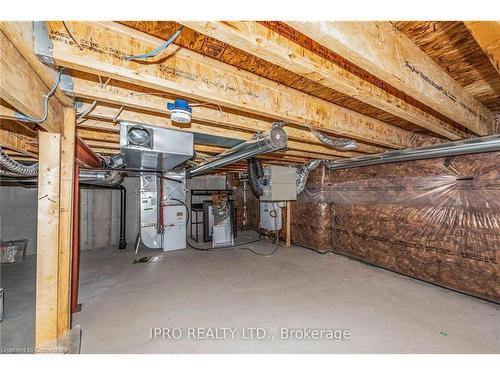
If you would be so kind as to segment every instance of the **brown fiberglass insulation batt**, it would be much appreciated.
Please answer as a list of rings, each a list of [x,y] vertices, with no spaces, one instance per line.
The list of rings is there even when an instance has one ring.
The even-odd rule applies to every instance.
[[[322,251],[330,250],[414,277],[496,302],[500,302],[500,152],[495,152],[370,166],[331,171],[321,167],[311,173],[304,192],[298,198],[292,210],[292,233],[293,243]]]
[[[244,186],[243,182],[237,179],[237,173],[227,173],[227,184],[229,189],[233,189],[234,193],[233,195],[235,207],[237,212],[237,231],[246,230],[251,230],[258,231],[259,227],[259,199],[253,195],[248,184],[246,185],[247,191],[246,190],[247,204],[246,210],[247,218],[245,227],[243,227],[244,198],[243,200],[244,192]]]

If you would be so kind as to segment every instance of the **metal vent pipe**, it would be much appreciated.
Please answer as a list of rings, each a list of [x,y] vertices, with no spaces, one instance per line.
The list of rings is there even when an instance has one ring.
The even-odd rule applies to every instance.
[[[500,134],[489,136],[479,137],[422,147],[411,149],[389,151],[382,153],[356,157],[336,160],[325,160],[324,163],[327,168],[331,170],[350,168],[372,165],[405,161],[434,158],[450,156],[485,152],[500,151]]]
[[[279,126],[274,126],[266,133],[260,133],[248,140],[216,156],[211,160],[186,172],[186,176],[190,178],[204,174],[220,167],[264,153],[277,151],[286,148],[287,144],[287,136],[285,131]]]

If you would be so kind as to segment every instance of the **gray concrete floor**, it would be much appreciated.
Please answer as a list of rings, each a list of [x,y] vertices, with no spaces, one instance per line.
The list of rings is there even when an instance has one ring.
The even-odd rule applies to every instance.
[[[306,249],[293,246],[280,249],[275,257],[259,257],[246,251],[232,250],[205,253],[190,249],[167,254],[162,262],[133,264],[135,256],[132,251],[120,252],[112,249],[83,252],[81,262],[80,301],[83,305],[82,311],[74,315],[74,323],[82,327],[82,353],[498,353],[500,349],[500,306],[467,296],[336,255],[321,255]],[[33,341],[34,291],[34,261],[28,257],[27,262],[3,267],[2,281],[7,290],[6,319],[2,325],[2,346],[20,346]],[[351,338],[340,342],[326,339],[316,340],[284,340],[279,337],[282,328],[350,329]],[[236,328],[235,339],[195,339],[187,337],[189,328]],[[150,338],[153,327],[170,329],[181,328],[182,338]],[[247,338],[250,332],[241,329],[259,327],[266,329],[266,338],[261,340]],[[271,252],[273,245],[265,242],[247,246],[259,252]],[[141,252],[141,256],[159,253]]]
[[[0,326],[0,347],[5,348],[18,348],[22,351],[26,348],[33,348],[35,340],[34,335],[35,307],[36,255],[28,255],[23,262],[11,264],[0,264],[0,284],[4,291],[4,319]]]

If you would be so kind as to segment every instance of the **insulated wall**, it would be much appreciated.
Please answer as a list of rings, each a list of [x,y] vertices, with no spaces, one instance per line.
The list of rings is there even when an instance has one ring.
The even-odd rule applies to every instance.
[[[247,181],[246,186],[246,190],[244,183],[237,179],[237,173],[227,173],[227,187],[234,190],[234,202],[237,213],[237,231],[246,230],[250,230],[259,231],[259,217],[260,203],[259,199],[254,196]],[[245,225],[243,225],[244,221],[245,203],[244,196],[246,193],[246,220]]]
[[[294,243],[322,251],[330,250],[414,277],[500,303],[500,152],[495,152],[370,166],[330,171],[321,166],[311,173],[305,191],[299,196],[292,213],[292,234]]]

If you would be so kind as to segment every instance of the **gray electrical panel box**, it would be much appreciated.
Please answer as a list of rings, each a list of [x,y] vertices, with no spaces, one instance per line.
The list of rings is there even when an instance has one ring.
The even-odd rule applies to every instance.
[[[264,168],[264,177],[262,180],[263,194],[260,198],[261,201],[279,201],[296,200],[296,181],[297,177],[296,172],[296,168],[270,165],[270,166]]]

